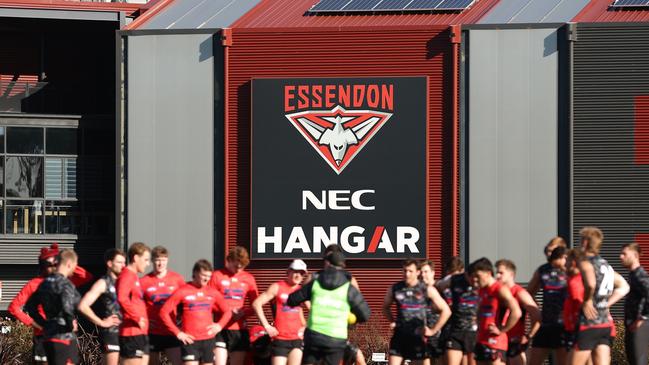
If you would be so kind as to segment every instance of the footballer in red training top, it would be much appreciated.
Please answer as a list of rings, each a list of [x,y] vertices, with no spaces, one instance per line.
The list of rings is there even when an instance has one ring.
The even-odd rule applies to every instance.
[[[231,312],[223,296],[216,290],[207,286],[212,274],[212,266],[207,260],[199,260],[194,265],[192,282],[184,285],[173,294],[160,309],[160,317],[167,329],[181,342],[181,358],[187,364],[212,364],[214,357],[214,338],[221,331],[231,318]],[[178,306],[182,305],[182,331],[176,325],[176,321],[172,314]],[[213,313],[217,314],[220,318],[217,324],[213,322]]]
[[[150,260],[150,248],[143,243],[137,242],[130,246],[127,254],[129,261],[128,266],[121,271],[116,283],[118,303],[122,312],[122,321],[119,331],[120,356],[124,365],[134,365],[147,364],[149,356],[148,329],[149,323],[138,274],[145,272]]]
[[[232,318],[226,327],[216,338],[216,365],[224,365],[229,358],[230,365],[243,365],[246,354],[250,350],[249,335],[247,329],[246,318],[255,312],[250,308],[244,308],[244,304],[247,298],[252,303],[258,296],[258,290],[254,277],[243,269],[250,263],[248,253],[244,247],[236,246],[230,250],[226,258],[225,268],[214,271],[209,286],[219,291],[224,297],[232,312]]]
[[[159,353],[164,351],[173,363],[180,363],[180,344],[175,335],[168,330],[161,321],[159,313],[160,309],[166,301],[177,289],[185,284],[184,278],[179,274],[168,269],[169,255],[168,251],[165,247],[157,246],[151,250],[151,258],[153,266],[153,271],[142,277],[140,280],[144,296],[149,322],[149,342],[151,355],[150,362],[154,365],[159,364]],[[175,319],[175,311],[171,314]]]

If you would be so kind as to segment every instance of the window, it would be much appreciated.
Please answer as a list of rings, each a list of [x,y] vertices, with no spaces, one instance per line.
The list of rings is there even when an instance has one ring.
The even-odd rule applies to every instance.
[[[79,152],[78,129],[73,128],[13,127],[0,127],[0,223],[0,234],[13,235],[64,234],[79,234],[81,221],[77,190],[78,182],[77,165]]]

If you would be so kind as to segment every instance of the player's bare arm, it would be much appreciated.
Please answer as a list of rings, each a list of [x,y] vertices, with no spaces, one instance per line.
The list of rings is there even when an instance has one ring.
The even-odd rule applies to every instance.
[[[264,313],[263,306],[272,300],[277,296],[278,290],[278,284],[274,282],[267,290],[261,294],[253,301],[252,306],[254,310],[262,325],[267,332],[270,337],[274,337],[278,335],[278,330],[273,326],[269,323]]]
[[[617,302],[628,294],[630,290],[630,287],[626,280],[618,273],[614,271],[614,288],[613,292],[609,298],[608,303],[609,308]]]
[[[427,294],[433,305],[435,310],[436,308],[439,312],[439,320],[435,324],[430,330],[431,331],[430,335],[434,335],[440,332],[443,327],[451,316],[451,310],[446,302],[435,288],[431,286],[427,290]]]
[[[588,260],[584,260],[579,263],[579,269],[582,275],[582,279],[584,286],[584,301],[582,305],[582,310],[584,315],[589,319],[595,319],[597,316],[597,310],[596,310],[592,300],[596,284],[596,277],[593,266]]]
[[[93,285],[89,291],[84,296],[81,300],[78,306],[78,310],[94,323],[96,325],[103,328],[107,328],[115,326],[121,323],[117,315],[113,315],[103,319],[98,317],[94,312],[91,307],[102,293],[106,291],[106,281],[103,279],[98,279]]]

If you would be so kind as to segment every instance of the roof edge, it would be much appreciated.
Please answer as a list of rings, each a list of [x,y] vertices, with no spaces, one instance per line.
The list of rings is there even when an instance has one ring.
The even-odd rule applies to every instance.
[[[95,11],[118,12],[125,12],[128,17],[139,11],[142,4],[118,3],[88,2],[57,0],[11,0],[0,2],[0,7],[5,8],[30,9],[63,10]]]
[[[306,26],[284,27],[231,27],[235,32],[246,33],[280,33],[303,32],[309,33],[326,31],[327,32],[360,31],[382,31],[389,30],[397,32],[402,31],[406,32],[414,30],[431,31],[444,31],[450,29],[452,25],[442,24],[435,24],[433,25],[399,25],[347,26],[330,26],[316,27]]]
[[[154,0],[147,3],[147,7],[143,8],[144,12],[128,25],[123,29],[130,30],[134,30],[143,25],[155,16],[174,2],[174,0]]]

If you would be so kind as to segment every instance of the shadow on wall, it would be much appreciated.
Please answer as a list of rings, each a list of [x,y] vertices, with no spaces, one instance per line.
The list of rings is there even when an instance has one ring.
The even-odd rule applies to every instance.
[[[557,52],[558,51],[557,44],[557,33],[556,31],[545,37],[544,42],[544,46],[543,57],[547,57]]]
[[[199,62],[202,62],[211,59],[213,56],[213,46],[215,45],[215,41],[214,38],[218,35],[216,34],[211,37],[203,41],[199,46]]]

